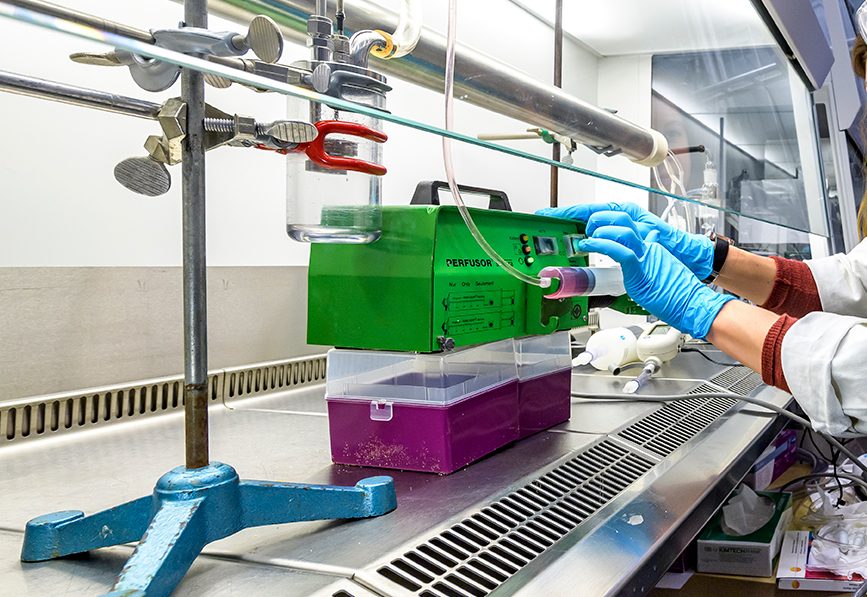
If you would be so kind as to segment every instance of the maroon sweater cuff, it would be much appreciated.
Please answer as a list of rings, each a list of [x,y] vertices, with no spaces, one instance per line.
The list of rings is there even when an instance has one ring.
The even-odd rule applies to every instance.
[[[822,307],[814,277],[806,263],[772,256],[777,266],[774,284],[767,302],[760,307],[781,315],[785,314],[798,318],[815,311],[821,311]]]
[[[781,350],[784,337],[790,327],[799,319],[784,314],[772,325],[765,338],[762,350],[762,378],[763,382],[790,393],[781,364]]]

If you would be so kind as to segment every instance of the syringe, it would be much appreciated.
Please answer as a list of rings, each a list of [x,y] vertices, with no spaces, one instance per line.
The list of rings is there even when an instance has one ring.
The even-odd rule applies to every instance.
[[[554,293],[545,295],[545,298],[555,299],[578,296],[619,296],[625,293],[621,268],[560,267],[545,267],[539,272],[539,276],[543,281],[542,287],[548,287],[552,279],[559,279],[559,286]],[[544,283],[547,278],[549,284]]]

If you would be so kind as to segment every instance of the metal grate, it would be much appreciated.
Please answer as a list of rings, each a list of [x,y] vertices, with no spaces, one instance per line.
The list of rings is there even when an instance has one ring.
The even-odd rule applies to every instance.
[[[761,384],[761,377],[750,369],[744,366],[732,367],[710,379],[709,382],[718,386],[734,392],[739,393],[735,388],[742,382],[750,380],[747,384],[757,380],[756,385],[749,390],[750,392]],[[741,395],[748,395],[748,392]]]
[[[183,376],[175,376],[50,395],[28,398],[0,404],[0,446],[23,442],[125,421],[175,412],[183,408]],[[240,399],[325,380],[325,355],[314,356],[216,371],[209,374],[209,393],[211,402],[224,401],[228,398]]]
[[[738,402],[733,399],[721,397],[717,398],[699,398],[668,403],[660,409],[621,431],[618,436],[663,457],[667,456],[705,429],[727,412]],[[711,379],[709,383],[703,384],[689,391],[688,394],[710,393],[718,392],[720,387],[741,395],[748,395],[762,384],[761,377],[746,367],[738,366],[729,369]]]
[[[519,571],[525,565],[552,546],[652,468],[655,464],[650,460],[631,452],[609,440],[604,440],[516,491],[487,506],[377,570],[380,575],[403,588],[424,597],[484,597]]]
[[[750,371],[749,374],[739,381],[728,388],[731,392],[741,395],[748,396],[757,388],[764,384],[760,376],[757,372]]]

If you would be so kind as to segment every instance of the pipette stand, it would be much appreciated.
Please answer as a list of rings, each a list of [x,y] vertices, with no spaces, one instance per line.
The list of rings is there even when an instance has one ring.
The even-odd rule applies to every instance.
[[[397,507],[393,480],[389,477],[372,477],[348,487],[240,480],[233,467],[208,460],[207,306],[205,257],[204,74],[183,68],[181,97],[187,107],[187,127],[182,156],[183,184],[183,240],[185,371],[184,401],[186,463],[159,478],[153,494],[87,517],[80,511],[63,511],[35,518],[26,527],[21,559],[26,562],[42,561],[127,542],[140,541],[136,549],[123,568],[112,590],[103,597],[169,597],[206,544],[229,536],[245,528],[299,521],[371,517],[387,513]],[[186,26],[207,28],[207,0],[184,0]]]

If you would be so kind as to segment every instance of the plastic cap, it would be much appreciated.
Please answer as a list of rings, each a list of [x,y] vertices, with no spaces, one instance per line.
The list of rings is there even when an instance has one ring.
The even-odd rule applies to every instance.
[[[626,383],[623,389],[623,393],[632,394],[636,393],[640,386],[640,384],[635,380],[631,380]]]
[[[650,154],[644,158],[640,160],[630,158],[633,162],[643,166],[652,167],[662,164],[668,155],[669,147],[667,140],[661,133],[653,129],[647,129],[653,140],[653,148]]]
[[[597,356],[594,352],[585,350],[572,360],[572,366],[580,366],[588,364]]]

